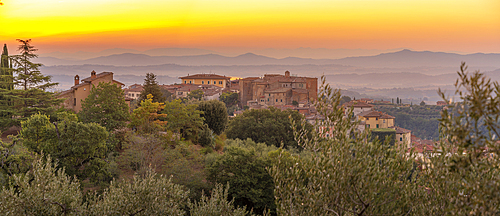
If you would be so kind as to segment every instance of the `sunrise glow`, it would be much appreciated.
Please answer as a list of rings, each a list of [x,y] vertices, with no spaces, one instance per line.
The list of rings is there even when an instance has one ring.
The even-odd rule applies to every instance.
[[[472,52],[500,52],[500,0],[424,0],[414,1],[392,0],[285,0],[242,0],[238,1],[220,0],[171,0],[167,1],[153,0],[134,1],[128,0],[3,0],[4,5],[0,6],[0,42],[15,45],[15,38],[32,38],[35,44],[46,52],[55,51],[95,51],[117,47],[143,50],[161,47],[174,47],[225,48],[238,47],[261,48],[294,48],[301,47],[324,48],[360,48],[373,49],[410,48],[418,50],[434,50]]]

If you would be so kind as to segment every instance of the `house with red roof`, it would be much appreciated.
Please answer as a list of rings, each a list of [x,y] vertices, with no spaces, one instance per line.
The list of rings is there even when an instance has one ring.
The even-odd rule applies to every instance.
[[[71,89],[61,92],[57,96],[57,98],[64,98],[63,107],[77,112],[81,111],[82,101],[86,99],[90,93],[91,89],[103,82],[113,83],[121,87],[125,85],[120,82],[113,79],[113,72],[102,72],[98,74],[94,71],[92,71],[91,76],[80,80],[79,74],[74,77],[74,83],[75,85],[71,87]],[[132,99],[126,97],[125,99],[127,104],[130,106],[130,102]]]

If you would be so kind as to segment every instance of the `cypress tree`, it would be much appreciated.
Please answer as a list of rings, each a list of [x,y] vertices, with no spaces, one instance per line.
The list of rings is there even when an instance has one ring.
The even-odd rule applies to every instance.
[[[4,129],[12,126],[13,121],[12,117],[16,111],[13,106],[14,96],[13,92],[14,88],[13,77],[13,72],[11,60],[8,53],[7,45],[5,43],[3,49],[0,59],[0,129]]]
[[[55,98],[54,93],[46,91],[59,83],[51,83],[51,76],[43,75],[39,69],[43,64],[34,63],[30,60],[39,56],[35,54],[36,49],[31,44],[31,39],[25,40],[16,40],[21,43],[18,48],[20,54],[7,57],[13,62],[8,66],[13,68],[8,70],[13,82],[9,82],[9,86],[10,90],[6,89],[2,90],[4,96],[3,101],[0,105],[4,115],[0,121],[0,128],[5,128],[14,125],[18,125],[25,119],[33,114],[39,113],[48,115],[64,100]],[[16,86],[21,88],[15,88]],[[11,117],[16,116],[16,118]]]
[[[13,90],[14,85],[13,82],[13,76],[11,60],[10,59],[8,53],[7,45],[5,43],[3,49],[1,56],[0,65],[0,74],[1,82],[0,88],[6,89],[9,90]]]
[[[152,102],[165,102],[166,98],[164,97],[158,84],[156,80],[156,75],[152,73],[148,73],[147,72],[145,80],[144,78],[143,90],[140,95],[140,96],[139,100],[142,101],[147,99],[147,95],[150,94],[154,97]]]

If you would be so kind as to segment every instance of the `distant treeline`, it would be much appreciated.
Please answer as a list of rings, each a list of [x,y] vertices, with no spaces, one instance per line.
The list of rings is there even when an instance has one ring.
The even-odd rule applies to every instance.
[[[409,107],[387,106],[377,106],[376,110],[384,112],[395,117],[395,125],[412,131],[412,135],[416,136],[423,139],[432,139],[434,140],[439,138],[439,123],[438,119],[442,116],[441,115],[442,106],[428,105],[421,106],[419,105],[413,105]]]

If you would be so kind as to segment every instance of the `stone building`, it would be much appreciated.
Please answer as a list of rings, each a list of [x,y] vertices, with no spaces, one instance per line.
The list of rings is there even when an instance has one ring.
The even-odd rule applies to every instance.
[[[134,84],[125,89],[124,90],[125,96],[129,98],[134,99],[134,100],[139,98],[140,96],[140,94],[143,90],[143,86],[140,84]]]
[[[351,108],[353,109],[353,113],[356,117],[357,116],[361,113],[368,111],[372,111],[374,106],[370,104],[361,101],[355,100],[353,101],[348,102],[344,104],[343,105],[343,106],[346,112]]]
[[[363,122],[364,122],[365,126],[368,129],[381,128],[389,128],[394,127],[395,121],[395,117],[389,115],[382,112],[370,110],[371,111],[366,111],[358,114],[358,119]]]
[[[251,104],[263,106],[288,105],[293,105],[295,100],[299,104],[307,104],[312,102],[317,99],[317,78],[311,77],[303,77],[291,76],[289,71],[285,71],[285,75],[273,74],[267,74],[262,77],[250,77],[239,80],[240,105],[243,106]]]
[[[78,112],[81,110],[82,102],[89,95],[92,88],[102,82],[110,82],[119,86],[123,88],[124,84],[120,82],[113,79],[113,72],[103,72],[98,74],[97,75],[95,71],[91,71],[91,76],[81,80],[77,74],[74,78],[75,85],[71,87],[71,89],[61,92],[56,97],[61,98],[67,99],[63,103],[63,107]],[[127,98],[126,100],[128,105],[130,106],[130,100],[132,99]]]
[[[394,127],[390,127],[396,130],[396,142],[397,144],[405,149],[411,148],[411,139],[412,135],[411,134],[411,130],[395,126]]]
[[[222,88],[229,88],[230,86],[230,77],[213,74],[197,74],[193,75],[189,75],[184,77],[180,77],[181,81],[182,79],[182,84],[186,84],[205,85],[213,85],[218,86]]]

